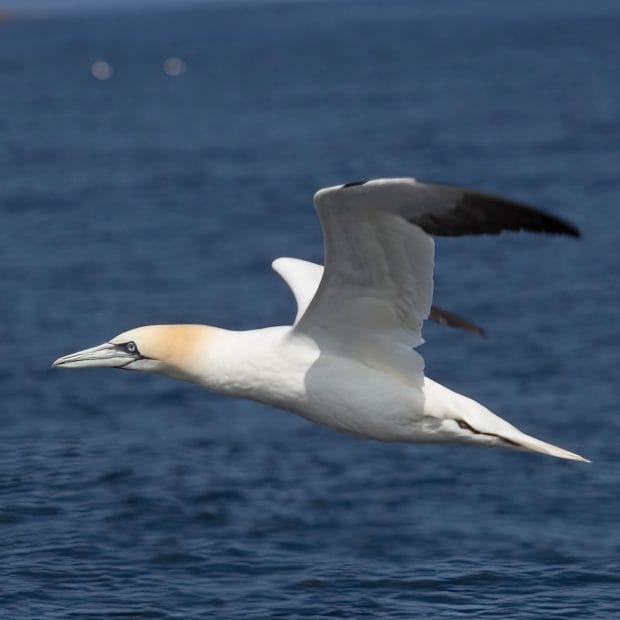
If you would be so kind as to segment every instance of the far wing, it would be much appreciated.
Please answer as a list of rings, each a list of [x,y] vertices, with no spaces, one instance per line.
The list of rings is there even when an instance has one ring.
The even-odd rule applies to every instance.
[[[297,305],[297,311],[295,319],[295,325],[303,315],[313,298],[319,286],[323,273],[323,266],[297,258],[279,257],[272,262],[272,267],[283,279],[287,283],[294,295]]]
[[[381,179],[320,190],[315,196],[315,204],[323,230],[325,249],[325,270],[318,291],[296,327],[296,332],[312,336],[322,347],[372,355],[374,351],[400,343],[416,347],[422,342],[421,325],[430,314],[433,289],[433,268],[434,244],[431,235],[454,236],[469,234],[496,234],[505,230],[525,230],[579,236],[578,231],[568,223],[535,209],[497,197],[456,187],[417,182],[413,179]]]

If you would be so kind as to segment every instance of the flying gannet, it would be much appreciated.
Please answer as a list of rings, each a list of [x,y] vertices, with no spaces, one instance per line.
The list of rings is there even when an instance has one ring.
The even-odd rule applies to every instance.
[[[583,457],[525,434],[477,402],[424,377],[424,360],[415,349],[422,344],[422,322],[428,318],[474,331],[478,328],[432,305],[434,253],[433,236],[454,236],[522,230],[579,236],[577,229],[556,217],[509,200],[457,187],[417,181],[409,177],[350,183],[320,190],[313,199],[324,234],[325,267],[293,258],[277,258],[272,265],[291,288],[299,308],[293,325],[235,332],[206,325],[151,325],[128,330],[103,344],[56,359],[54,367],[110,367],[159,373],[197,384],[223,394],[256,400],[294,413],[340,431],[381,441],[477,444],[537,452],[561,458],[585,461]]]

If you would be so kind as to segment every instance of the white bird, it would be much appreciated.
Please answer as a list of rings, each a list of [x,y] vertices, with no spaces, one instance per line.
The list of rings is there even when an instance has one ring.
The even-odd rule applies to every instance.
[[[351,183],[319,190],[314,199],[324,234],[325,267],[292,258],[277,258],[272,265],[292,289],[299,308],[293,325],[235,332],[205,325],[150,325],[129,330],[101,345],[59,358],[53,367],[111,367],[159,373],[200,385],[219,393],[251,399],[291,411],[310,420],[346,433],[382,441],[477,444],[537,452],[565,459],[587,461],[583,457],[527,435],[475,401],[425,377],[423,357],[414,349],[422,343],[422,324],[432,313],[438,321],[476,329],[447,312],[432,308],[434,252],[433,236],[496,233],[506,230],[523,230],[579,236],[575,227],[555,217],[511,201],[470,190],[400,178]]]

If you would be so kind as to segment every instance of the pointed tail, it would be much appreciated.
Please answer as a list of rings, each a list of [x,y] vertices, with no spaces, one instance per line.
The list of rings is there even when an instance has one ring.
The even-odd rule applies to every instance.
[[[515,449],[545,454],[559,458],[589,463],[590,461],[577,454],[535,438],[523,432],[479,403],[461,394],[456,393],[425,377],[425,396],[430,404],[443,409],[442,413],[449,419],[454,420],[469,440],[475,443],[508,447]],[[438,400],[433,403],[430,397],[434,397]]]
[[[511,444],[516,448],[539,453],[545,454],[559,458],[590,463],[590,461],[577,454],[543,441],[542,441],[515,429],[518,432],[503,432],[497,435]]]

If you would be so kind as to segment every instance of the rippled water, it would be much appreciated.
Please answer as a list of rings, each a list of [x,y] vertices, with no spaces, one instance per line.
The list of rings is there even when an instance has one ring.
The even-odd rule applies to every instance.
[[[516,6],[487,2],[453,4],[380,2],[247,6],[186,11],[64,17],[0,24],[0,252],[1,270],[0,320],[0,545],[2,618],[365,618],[613,618],[620,608],[618,462],[618,402],[620,145],[620,9],[616,3],[531,3]],[[50,371],[50,360],[137,325],[162,322],[207,322],[237,329],[288,322],[294,313],[290,294],[268,267],[272,258],[286,254],[321,261],[321,238],[310,197],[319,187],[362,178],[399,175],[450,181],[494,191],[546,208],[575,222],[584,232],[581,240],[519,236],[438,241],[437,302],[486,326],[486,340],[430,325],[424,349],[429,376],[480,400],[532,434],[581,453],[594,461],[588,466],[533,455],[462,447],[387,445],[347,437],[257,404],[220,398],[186,384],[132,373]],[[182,57],[188,70],[178,78],[165,75],[161,66],[168,57]],[[102,59],[114,70],[109,80],[94,80],[90,65]]]

